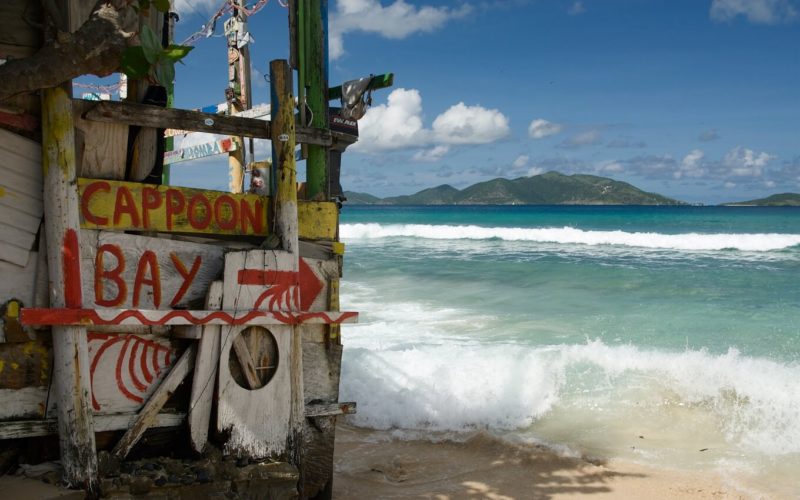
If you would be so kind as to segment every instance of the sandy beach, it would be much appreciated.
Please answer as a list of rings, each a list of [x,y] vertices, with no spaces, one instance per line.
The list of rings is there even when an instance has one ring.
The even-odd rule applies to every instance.
[[[590,496],[594,499],[716,499],[781,498],[731,486],[721,477],[714,474],[660,469],[627,462],[565,458],[543,447],[512,445],[484,434],[475,435],[464,442],[439,442],[392,440],[387,432],[364,430],[340,424],[337,428],[335,464],[334,499],[386,498],[475,499],[510,500],[515,499],[563,499]]]

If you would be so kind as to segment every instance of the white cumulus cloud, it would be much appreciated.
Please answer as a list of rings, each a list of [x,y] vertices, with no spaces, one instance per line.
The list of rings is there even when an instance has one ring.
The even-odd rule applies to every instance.
[[[329,32],[329,49],[331,58],[336,59],[344,54],[343,36],[350,32],[360,32],[376,34],[391,39],[402,39],[418,32],[432,32],[444,25],[449,20],[466,16],[472,11],[471,5],[465,4],[457,8],[410,5],[403,0],[397,0],[385,6],[378,0],[338,0],[336,9],[330,17]]]
[[[527,164],[529,160],[530,159],[528,155],[521,155],[516,158],[512,164],[513,167],[517,169],[521,168],[527,165]]]
[[[797,9],[791,0],[713,0],[710,9],[710,15],[713,20],[721,22],[729,21],[738,16],[744,16],[748,21],[758,24],[775,24],[790,21],[797,16]]]
[[[406,148],[422,148],[433,146],[430,150],[417,152],[412,159],[419,161],[436,161],[449,152],[452,145],[466,145],[487,144],[507,136],[510,132],[508,118],[496,109],[487,109],[480,106],[469,106],[462,102],[450,107],[433,121],[432,128],[426,128],[423,123],[423,112],[422,99],[418,90],[399,88],[390,93],[386,103],[371,107],[359,122],[360,140],[351,148],[356,151],[367,152],[385,151]]]
[[[422,100],[418,90],[398,88],[389,94],[387,103],[371,107],[359,123],[360,140],[352,146],[353,150],[369,151],[397,149],[412,146],[422,146],[426,144],[428,134],[423,126],[422,115]]]
[[[461,102],[447,109],[432,122],[435,141],[447,144],[484,144],[493,142],[506,136],[510,133],[508,118],[496,109],[487,109],[480,106],[468,106]]]
[[[560,124],[554,123],[544,119],[534,119],[530,124],[528,128],[529,136],[534,139],[541,139],[545,137],[557,134],[562,130],[563,126]]]
[[[702,162],[704,158],[704,152],[698,149],[694,149],[685,156],[681,162],[677,170],[673,174],[674,178],[679,179],[686,177],[696,178],[703,177],[706,173],[706,169],[703,167]]]
[[[738,146],[727,153],[722,162],[723,166],[727,168],[729,175],[739,177],[759,177],[763,174],[768,162],[776,157],[765,152],[756,153],[756,151]]]
[[[420,162],[435,162],[439,160],[450,151],[450,146],[444,145],[437,145],[432,148],[424,150],[419,151],[414,154],[412,160]]]

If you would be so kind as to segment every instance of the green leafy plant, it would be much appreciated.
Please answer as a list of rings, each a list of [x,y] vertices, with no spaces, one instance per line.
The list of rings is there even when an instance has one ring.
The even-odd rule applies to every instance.
[[[175,70],[174,65],[186,56],[194,48],[190,46],[170,45],[164,49],[156,35],[146,24],[139,34],[141,45],[127,47],[123,54],[121,64],[121,69],[129,78],[138,79],[147,78],[152,82],[167,87],[171,85],[175,77]],[[160,11],[161,0],[140,0],[140,8],[148,7],[151,2]],[[168,0],[165,3],[168,9],[169,4]]]

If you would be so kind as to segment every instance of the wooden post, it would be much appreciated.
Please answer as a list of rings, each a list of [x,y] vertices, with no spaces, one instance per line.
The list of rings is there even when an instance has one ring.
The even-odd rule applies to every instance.
[[[70,97],[63,88],[42,89],[42,161],[44,177],[43,191],[49,277],[49,291],[50,307],[82,308],[79,236],[79,212],[72,104]],[[52,327],[54,356],[54,387],[52,393],[57,399],[60,448],[65,481],[71,485],[83,487],[92,495],[98,492],[97,462],[91,405],[88,348],[85,327]]]
[[[328,103],[328,65],[327,34],[328,0],[298,0],[306,3],[306,8],[302,10],[302,16],[298,20],[303,38],[300,44],[304,53],[299,56],[300,64],[305,67],[298,68],[304,79],[303,84],[307,88],[306,103],[313,116],[310,127],[329,130]],[[308,145],[306,190],[308,199],[328,201],[328,149],[317,145]]]
[[[277,189],[275,196],[275,223],[282,249],[293,256],[293,271],[297,272],[299,268],[299,253],[295,145],[294,101],[291,91],[292,87],[291,74],[287,61],[283,60],[273,60],[270,64],[270,73],[272,108],[272,136],[273,168],[276,175]],[[302,356],[302,338],[299,326],[293,326],[291,336],[290,359],[291,409],[289,445],[290,456],[293,462],[299,465],[301,460],[302,432],[304,420],[304,402]]]
[[[228,115],[251,108],[252,102],[250,84],[251,77],[249,49],[249,42],[239,48],[240,40],[239,35],[246,32],[239,29],[247,26],[247,16],[243,9],[234,9],[232,16],[225,25],[225,32],[228,50],[229,78],[229,89],[226,95],[228,103]],[[243,137],[232,137],[236,145],[235,150],[229,153],[229,190],[234,193],[241,193],[244,189],[244,176],[246,157]],[[234,0],[233,3],[237,6],[243,5],[243,0]]]
[[[275,195],[275,225],[283,250],[297,255],[299,251],[298,244],[296,167],[295,158],[295,129],[293,112],[294,102],[291,92],[292,87],[291,76],[286,60],[275,60],[270,62],[270,74],[272,106],[272,118],[271,123],[273,166],[277,187]]]

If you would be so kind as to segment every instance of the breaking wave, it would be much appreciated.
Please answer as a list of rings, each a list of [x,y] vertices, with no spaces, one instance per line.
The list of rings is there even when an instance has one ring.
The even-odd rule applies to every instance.
[[[589,230],[584,230],[572,227],[545,228],[485,227],[470,225],[381,224],[374,223],[341,224],[340,237],[344,240],[357,240],[391,238],[395,237],[440,240],[493,240],[586,245],[592,246],[607,245],[644,248],[695,251],[735,250],[750,252],[768,252],[786,249],[800,245],[800,234],[762,233],[716,233],[712,234],[696,233],[666,234],[661,233]]]

